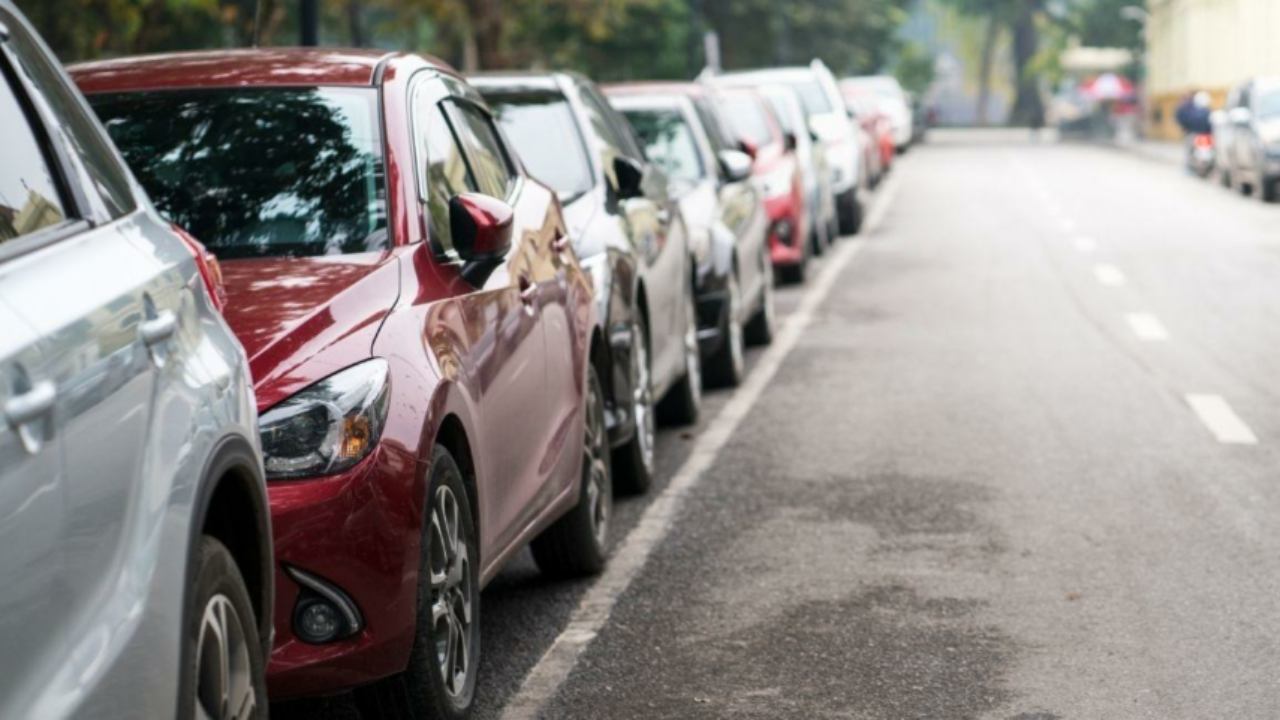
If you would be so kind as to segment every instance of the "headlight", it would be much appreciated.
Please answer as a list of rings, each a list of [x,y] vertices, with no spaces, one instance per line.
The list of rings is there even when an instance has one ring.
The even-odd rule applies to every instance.
[[[389,372],[386,360],[374,359],[340,372],[305,389],[267,411],[259,421],[266,473],[270,479],[307,477],[337,473],[350,468],[370,453],[378,442],[386,420],[389,403]]]

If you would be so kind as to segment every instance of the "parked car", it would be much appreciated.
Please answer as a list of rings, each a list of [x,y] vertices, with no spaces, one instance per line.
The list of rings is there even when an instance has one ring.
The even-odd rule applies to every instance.
[[[229,717],[264,718],[268,708],[262,669],[271,637],[271,535],[249,370],[243,351],[218,312],[222,299],[216,263],[195,240],[159,217],[54,57],[11,2],[0,0],[0,125],[7,133],[0,177],[0,455],[0,644],[7,649],[0,674],[0,718]]]
[[[831,175],[830,182],[841,234],[856,234],[861,227],[865,195],[870,189],[861,161],[862,149],[852,120],[848,117],[841,94],[829,69],[818,59],[809,65],[726,73],[715,77],[718,84],[756,87],[763,85],[779,84],[792,88],[801,100],[812,136],[824,149]]]
[[[692,248],[677,204],[668,196],[667,181],[661,170],[649,163],[626,122],[587,78],[573,73],[540,74],[479,76],[471,79],[494,107],[503,129],[532,174],[548,183],[559,195],[575,249],[589,269],[594,284],[602,335],[609,340],[603,350],[606,406],[615,453],[616,486],[625,493],[643,492],[652,480],[656,413],[681,425],[696,422],[701,402],[702,376],[699,360]]]
[[[769,227],[763,197],[751,181],[752,158],[730,145],[717,121],[709,118],[714,109],[699,84],[652,85],[647,92],[636,86],[609,93],[611,102],[628,119],[652,162],[661,167],[671,182],[671,195],[676,198],[694,241],[699,337],[705,377],[717,386],[737,386],[744,375],[744,345],[770,343],[773,333],[773,278],[768,237]]]
[[[1219,131],[1216,138],[1216,156],[1224,182],[1245,194],[1251,193],[1265,202],[1275,202],[1280,186],[1280,77],[1255,77],[1243,83],[1230,92],[1226,107],[1225,132]]]
[[[883,176],[891,170],[896,151],[896,146],[892,124],[889,117],[881,108],[875,96],[864,89],[846,84],[840,87],[847,107],[851,115],[859,124],[867,140],[865,148],[864,160],[873,186],[878,185]]]
[[[850,77],[841,80],[841,87],[848,90],[869,92],[876,97],[879,107],[890,119],[895,145],[899,153],[904,152],[911,146],[915,132],[915,125],[913,109],[907,95],[895,77],[887,75]]]
[[[556,576],[596,572],[604,566],[612,494],[601,376],[605,342],[595,325],[590,282],[577,263],[555,193],[525,175],[478,92],[443,64],[415,55],[378,51],[281,49],[160,55],[80,65],[72,72],[160,210],[200,235],[224,260],[228,321],[248,350],[259,410],[276,550],[275,644],[267,672],[272,700],[356,689],[356,698],[369,717],[458,717],[474,699],[479,648],[479,591],[526,542],[543,571]]]
[[[829,165],[820,145],[813,137],[808,128],[803,108],[794,90],[784,85],[760,85],[755,89],[767,100],[774,115],[782,129],[788,146],[792,147],[801,173],[808,215],[809,235],[814,253],[819,254],[840,236],[833,194],[831,190]]]

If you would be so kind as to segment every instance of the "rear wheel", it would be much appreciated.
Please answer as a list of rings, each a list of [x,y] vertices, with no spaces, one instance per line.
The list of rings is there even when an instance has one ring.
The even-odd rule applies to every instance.
[[[186,683],[179,716],[193,720],[254,720],[267,717],[268,705],[265,685],[263,647],[260,641],[253,608],[245,583],[233,558],[225,546],[214,537],[201,536],[195,590],[188,614],[188,629],[184,652],[184,663],[191,682]]]
[[[691,425],[696,423],[700,413],[702,386],[700,351],[698,345],[696,316],[692,291],[686,300],[686,325],[682,340],[682,347],[684,358],[684,374],[662,400],[660,407],[665,420],[677,425]]]
[[[356,700],[364,717],[416,720],[436,719],[459,720],[467,716],[473,701],[479,657],[479,555],[469,499],[457,464],[447,450],[438,446],[433,455],[428,488],[428,501],[422,535],[416,636],[407,668],[401,673],[356,691]]]
[[[614,485],[621,493],[638,494],[647,491],[652,481],[656,429],[654,400],[650,372],[647,327],[637,308],[637,314],[631,328],[631,345],[629,375],[631,394],[629,411],[634,424],[633,437],[625,444],[616,450],[614,465]]]
[[[542,533],[530,545],[535,561],[544,574],[557,578],[574,577],[599,573],[606,565],[609,522],[612,511],[612,482],[607,430],[605,426],[603,396],[595,367],[589,367],[582,453],[581,491],[577,505]]]
[[[736,387],[741,381],[744,369],[744,332],[741,316],[741,293],[736,270],[730,272],[726,285],[726,307],[721,324],[720,332],[722,341],[716,352],[707,362],[707,378],[709,384],[719,387]]]

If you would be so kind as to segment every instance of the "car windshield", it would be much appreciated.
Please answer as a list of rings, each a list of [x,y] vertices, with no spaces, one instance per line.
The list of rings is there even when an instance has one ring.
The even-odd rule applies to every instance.
[[[384,168],[375,90],[351,88],[237,88],[123,93],[90,96],[90,101],[136,175],[164,216],[197,236],[211,251],[224,258],[276,256],[298,257],[384,250],[387,244]]]
[[[1261,118],[1265,118],[1280,117],[1280,87],[1271,87],[1259,91],[1257,98],[1257,115]]]
[[[799,130],[796,125],[786,98],[781,92],[766,92],[765,95],[774,111],[776,117],[784,132],[798,134]]]
[[[628,109],[623,112],[643,145],[649,159],[660,167],[670,178],[695,181],[704,177],[704,169],[691,128],[682,114],[674,109],[663,110],[653,109]]]
[[[497,117],[498,121],[532,176],[552,187],[564,203],[576,198],[594,186],[593,176],[584,142],[568,101],[560,93],[539,92],[535,93],[485,93]]]
[[[801,102],[807,118],[832,112],[833,109],[826,94],[816,79],[795,80],[785,83],[795,91]]]
[[[735,93],[722,96],[720,100],[724,113],[740,136],[759,146],[765,146],[772,142],[774,138],[764,108],[753,96]]]

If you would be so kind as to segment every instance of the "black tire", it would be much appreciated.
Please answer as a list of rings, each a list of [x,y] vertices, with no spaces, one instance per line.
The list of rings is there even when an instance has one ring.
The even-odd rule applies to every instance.
[[[810,233],[810,248],[812,256],[821,256],[830,244],[829,238],[825,237],[824,229],[819,229],[819,223],[815,223]]]
[[[1263,175],[1260,179],[1256,187],[1255,192],[1261,202],[1269,204],[1275,202],[1277,198],[1277,179],[1264,177]]]
[[[614,491],[620,494],[632,495],[646,493],[652,483],[654,463],[654,444],[656,440],[656,409],[653,397],[647,325],[637,305],[635,319],[632,325],[632,348],[629,360],[630,386],[632,392],[630,413],[635,427],[631,439],[614,451],[613,464]]]
[[[530,545],[535,562],[544,574],[556,578],[569,578],[596,574],[603,570],[607,562],[609,520],[612,513],[612,479],[607,429],[605,425],[603,394],[595,367],[588,367],[583,446],[583,464],[579,501],[572,509],[534,539]]]
[[[719,330],[722,340],[716,351],[706,362],[706,375],[708,385],[714,387],[735,387],[740,384],[744,374],[745,364],[745,340],[742,319],[742,303],[740,287],[735,269],[730,273],[726,283],[726,301],[727,307],[722,314],[721,326]]]
[[[265,720],[269,711],[265,680],[265,661],[255,613],[242,575],[232,555],[221,542],[211,536],[200,536],[194,590],[191,594],[186,617],[187,624],[182,653],[184,673],[178,716],[187,720],[197,717],[196,708],[198,702],[210,718],[247,718]],[[226,675],[233,682],[228,692],[231,702],[226,708],[215,700],[223,695],[215,680],[223,673],[204,674],[205,662],[217,661],[211,654],[221,649],[216,644],[219,639],[225,642],[231,672]],[[236,681],[247,675],[249,682],[248,686]],[[207,626],[211,634],[205,635]]]
[[[808,257],[795,264],[786,265],[776,268],[777,274],[784,283],[791,284],[804,284],[807,274]]]
[[[677,425],[695,425],[700,414],[702,387],[700,352],[698,348],[696,314],[691,290],[686,300],[686,329],[683,340],[685,367],[685,373],[666,394],[658,406],[659,414],[666,423]]]
[[[772,266],[769,260],[766,256],[763,260],[762,274],[764,273],[762,283],[762,293],[759,306],[750,318],[744,327],[744,337],[748,345],[767,345],[772,342],[775,331],[774,285]]]
[[[369,720],[462,720],[468,716],[474,697],[480,649],[479,556],[472,511],[460,470],[449,452],[444,447],[435,447],[427,487],[427,500],[423,521],[416,634],[407,668],[401,673],[356,690],[355,699],[363,717]],[[444,640],[449,649],[444,660],[438,656],[437,640],[441,632],[431,618],[433,605],[441,603],[448,607],[448,614],[442,617],[444,630],[452,630],[469,605],[469,622],[454,635],[451,631]],[[431,580],[433,567],[444,569],[441,585],[433,587]],[[458,679],[456,656],[458,649],[465,652],[462,678]],[[454,677],[446,681],[444,663],[454,669]],[[451,663],[448,652],[456,653]]]

